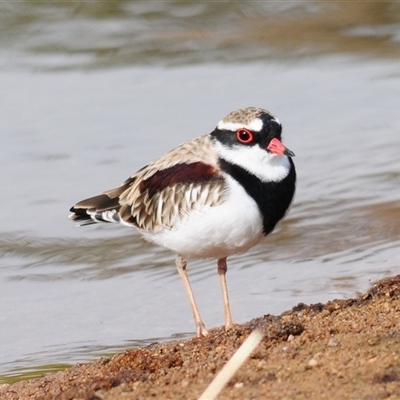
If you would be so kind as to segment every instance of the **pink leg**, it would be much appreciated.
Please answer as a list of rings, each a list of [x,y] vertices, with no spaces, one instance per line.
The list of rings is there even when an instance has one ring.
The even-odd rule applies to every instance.
[[[194,297],[193,293],[188,277],[186,268],[187,266],[187,262],[185,258],[178,256],[175,261],[177,266],[178,272],[183,282],[186,292],[188,296],[189,300],[196,326],[196,331],[197,337],[203,337],[208,335],[208,331],[207,331],[199,313]]]
[[[227,330],[233,327],[233,323],[230,310],[228,294],[226,279],[227,266],[226,257],[224,258],[218,259],[218,272],[220,279],[223,297],[224,308],[225,318],[225,329]]]

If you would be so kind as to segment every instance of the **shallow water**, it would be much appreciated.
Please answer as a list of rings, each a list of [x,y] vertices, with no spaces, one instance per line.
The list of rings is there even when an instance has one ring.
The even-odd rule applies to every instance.
[[[0,371],[3,382],[18,376],[26,377],[129,347],[194,335],[194,326],[184,290],[174,266],[174,254],[142,241],[137,233],[128,228],[108,225],[77,228],[67,217],[69,208],[77,201],[119,185],[132,173],[175,145],[213,129],[221,117],[236,108],[252,105],[264,107],[276,113],[284,126],[284,142],[294,153],[298,176],[297,196],[289,215],[265,243],[229,261],[228,283],[234,321],[242,322],[267,313],[279,313],[299,302],[311,303],[353,296],[369,287],[375,280],[398,273],[400,262],[400,189],[400,124],[399,103],[400,77],[400,20],[397,3],[333,4],[303,5],[216,3],[199,4],[159,2],[108,2],[61,6],[25,3],[0,5],[0,86],[1,184],[0,267],[1,297],[0,332]],[[189,271],[202,315],[208,328],[223,325],[223,310],[215,261],[191,261]]]

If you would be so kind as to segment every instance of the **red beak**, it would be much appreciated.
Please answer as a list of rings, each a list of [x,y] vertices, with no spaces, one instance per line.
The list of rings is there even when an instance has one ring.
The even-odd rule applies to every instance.
[[[267,148],[271,153],[279,155],[284,155],[292,157],[296,155],[292,152],[292,151],[285,147],[279,139],[275,138],[273,138],[270,142]]]

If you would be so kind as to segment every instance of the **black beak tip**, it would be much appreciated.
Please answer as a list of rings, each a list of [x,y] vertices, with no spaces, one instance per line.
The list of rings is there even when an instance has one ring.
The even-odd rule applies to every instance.
[[[284,155],[291,157],[294,157],[295,155],[295,153],[288,149],[286,149],[284,153]]]

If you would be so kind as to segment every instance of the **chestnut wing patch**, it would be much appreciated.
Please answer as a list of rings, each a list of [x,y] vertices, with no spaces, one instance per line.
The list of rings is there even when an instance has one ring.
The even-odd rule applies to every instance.
[[[210,165],[200,162],[197,162],[188,164],[187,163],[177,164],[171,167],[159,171],[147,179],[143,180],[140,184],[139,189],[142,194],[146,189],[151,197],[157,192],[159,192],[170,186],[174,186],[180,183],[191,183],[204,182],[214,178],[214,177],[218,172],[215,168]]]
[[[174,228],[175,223],[186,216],[192,211],[205,206],[211,207],[223,203],[225,194],[225,183],[218,170],[212,166],[201,162],[181,163],[158,171],[146,179],[142,180],[135,191],[124,196],[127,201],[121,204],[120,216],[125,223],[132,224],[141,229],[156,232],[164,228]]]

